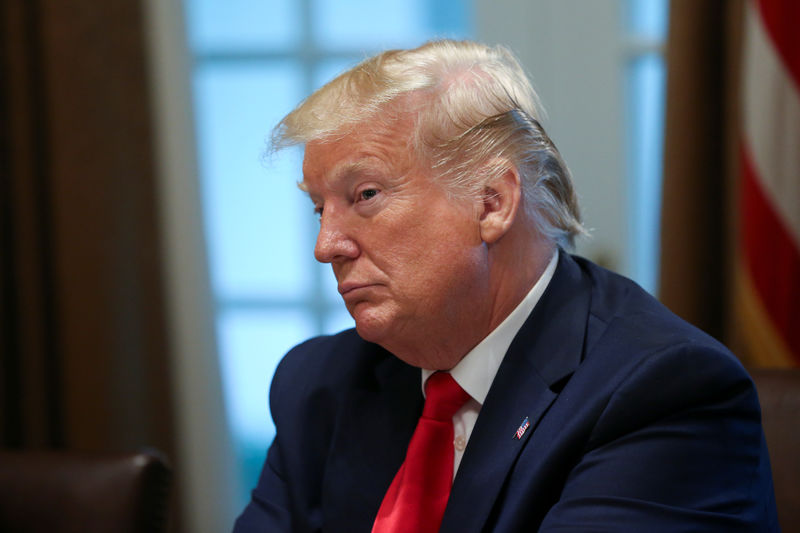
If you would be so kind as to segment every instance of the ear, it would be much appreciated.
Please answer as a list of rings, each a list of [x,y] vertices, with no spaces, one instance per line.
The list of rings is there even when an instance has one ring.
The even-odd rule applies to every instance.
[[[521,201],[521,180],[517,168],[509,164],[503,173],[485,187],[482,202],[482,210],[479,223],[482,240],[487,243],[493,243],[500,239],[511,227],[517,216]]]

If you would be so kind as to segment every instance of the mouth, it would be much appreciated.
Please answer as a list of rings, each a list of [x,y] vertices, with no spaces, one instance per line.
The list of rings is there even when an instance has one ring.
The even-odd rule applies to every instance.
[[[348,281],[338,284],[338,291],[343,298],[350,293],[352,293],[361,289],[374,286],[375,285],[371,283],[353,282]]]

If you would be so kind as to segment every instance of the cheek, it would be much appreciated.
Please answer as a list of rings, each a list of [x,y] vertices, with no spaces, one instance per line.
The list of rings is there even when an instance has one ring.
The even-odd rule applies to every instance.
[[[416,287],[416,293],[433,301],[443,298],[452,298],[455,293],[470,293],[480,283],[481,275],[485,268],[485,250],[480,244],[476,246],[474,242],[460,239],[458,235],[440,233],[436,234],[430,247],[419,251],[414,261],[409,261],[410,266],[406,273],[410,279],[410,284]]]
[[[373,226],[371,234],[373,257],[377,265],[396,282],[402,282],[407,289],[418,286],[422,289],[447,282],[449,278],[470,273],[479,259],[479,250],[482,246],[478,224],[474,222],[468,213],[453,210],[446,202],[433,202],[422,209],[417,207],[396,212],[390,223]],[[460,280],[452,278],[451,283],[458,284]]]

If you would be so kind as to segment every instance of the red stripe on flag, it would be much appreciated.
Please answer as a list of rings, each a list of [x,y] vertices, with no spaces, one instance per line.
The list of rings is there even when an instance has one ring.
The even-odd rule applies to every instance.
[[[796,88],[800,91],[800,0],[758,0],[757,4],[767,33],[776,47],[778,55],[789,72]]]
[[[742,216],[741,235],[744,262],[753,284],[773,324],[786,343],[796,362],[800,363],[800,253],[791,235],[780,218],[775,213],[758,180],[752,159],[746,147],[742,146],[741,152],[742,172],[741,209]]]

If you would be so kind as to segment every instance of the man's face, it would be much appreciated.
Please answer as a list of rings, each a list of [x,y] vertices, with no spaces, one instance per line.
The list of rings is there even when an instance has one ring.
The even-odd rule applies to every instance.
[[[338,283],[338,289],[363,338],[382,345],[411,364],[424,367],[426,362],[399,355],[416,343],[462,335],[475,318],[475,304],[485,292],[488,264],[479,229],[480,205],[473,201],[452,199],[441,186],[431,180],[431,170],[417,168],[409,156],[407,126],[391,132],[360,131],[329,143],[311,142],[306,147],[303,167],[304,185],[320,217],[320,228],[315,249],[317,261],[331,264]]]

